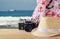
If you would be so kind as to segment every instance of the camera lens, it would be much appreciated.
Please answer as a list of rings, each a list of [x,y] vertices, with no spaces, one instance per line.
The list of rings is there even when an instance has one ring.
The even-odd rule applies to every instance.
[[[32,27],[30,24],[26,25],[25,30],[25,31],[30,32],[32,31]]]

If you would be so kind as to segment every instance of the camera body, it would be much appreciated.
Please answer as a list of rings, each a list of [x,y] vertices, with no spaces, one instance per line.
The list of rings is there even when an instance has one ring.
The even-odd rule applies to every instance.
[[[34,22],[31,20],[25,20],[27,19],[23,20],[18,23],[19,25],[19,30],[24,30],[28,32],[29,32],[33,31],[31,30],[37,27],[35,22]]]

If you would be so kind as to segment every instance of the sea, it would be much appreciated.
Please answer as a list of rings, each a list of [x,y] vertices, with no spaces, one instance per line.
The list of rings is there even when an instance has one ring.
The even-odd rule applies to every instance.
[[[11,11],[7,10],[9,11],[0,11],[0,16],[11,16],[15,17],[26,16],[32,16],[33,10],[17,10]]]

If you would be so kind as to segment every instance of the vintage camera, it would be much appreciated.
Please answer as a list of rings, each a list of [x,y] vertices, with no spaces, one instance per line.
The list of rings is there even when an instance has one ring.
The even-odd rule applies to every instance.
[[[29,32],[33,31],[31,30],[37,27],[35,22],[34,22],[31,20],[25,20],[27,19],[20,21],[19,24],[19,30],[24,30],[28,32]]]

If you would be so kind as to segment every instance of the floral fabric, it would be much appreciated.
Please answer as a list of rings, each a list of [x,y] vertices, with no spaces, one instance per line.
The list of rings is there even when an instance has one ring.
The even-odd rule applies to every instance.
[[[32,15],[32,18],[36,20],[36,22],[39,22],[41,18],[41,17],[46,16],[59,17],[60,19],[60,0],[37,0],[37,5]]]

